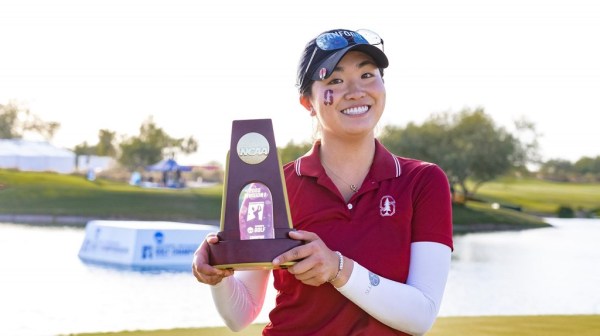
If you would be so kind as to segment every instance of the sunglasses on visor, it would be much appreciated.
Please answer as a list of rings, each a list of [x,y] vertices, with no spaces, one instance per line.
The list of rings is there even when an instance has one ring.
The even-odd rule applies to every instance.
[[[316,45],[308,62],[305,69],[304,74],[302,77],[302,82],[297,84],[299,88],[302,87],[306,81],[306,75],[311,66],[315,55],[318,49],[325,51],[339,50],[348,46],[353,45],[367,44],[379,47],[384,52],[384,43],[382,38],[375,32],[365,29],[360,29],[355,32],[351,31],[329,32],[321,34],[315,39]]]
[[[383,39],[376,33],[366,29],[360,29],[355,32],[349,31],[345,31],[337,33],[333,32],[323,33],[316,38],[316,46],[322,50],[328,51],[341,49],[351,45],[364,44],[368,44],[376,46],[381,45],[380,49],[383,51]]]

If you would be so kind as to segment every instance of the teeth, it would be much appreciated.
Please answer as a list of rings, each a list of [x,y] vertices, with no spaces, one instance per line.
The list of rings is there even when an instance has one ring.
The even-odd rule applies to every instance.
[[[355,115],[364,113],[368,111],[369,107],[367,106],[361,106],[359,107],[353,107],[348,109],[342,110],[342,113],[349,115]]]

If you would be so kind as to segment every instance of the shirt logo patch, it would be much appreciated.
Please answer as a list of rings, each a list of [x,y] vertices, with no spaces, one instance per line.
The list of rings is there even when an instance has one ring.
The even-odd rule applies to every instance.
[[[394,215],[396,209],[395,208],[395,200],[392,196],[386,195],[381,198],[380,205],[380,215],[383,217],[390,216]]]

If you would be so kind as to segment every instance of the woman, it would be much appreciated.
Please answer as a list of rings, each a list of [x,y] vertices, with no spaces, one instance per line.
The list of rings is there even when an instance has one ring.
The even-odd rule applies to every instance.
[[[297,261],[292,267],[273,270],[275,288],[278,292],[275,306],[262,335],[392,335],[423,334],[432,326],[439,310],[449,269],[452,245],[451,201],[448,181],[443,171],[434,164],[392,155],[375,137],[375,128],[384,110],[386,93],[382,75],[389,62],[381,48],[384,42],[370,31],[355,31],[336,29],[321,34],[307,44],[298,68],[298,85],[301,103],[318,122],[321,136],[309,153],[284,167],[287,189],[295,231],[289,234],[292,239],[302,240],[306,243],[273,259],[274,267],[290,261]],[[217,238],[211,235],[196,252],[193,268],[197,280],[210,285],[216,306],[227,325],[233,330],[240,330],[253,321],[262,307],[270,271],[253,271],[237,272],[215,269],[207,264],[207,243],[217,243]]]

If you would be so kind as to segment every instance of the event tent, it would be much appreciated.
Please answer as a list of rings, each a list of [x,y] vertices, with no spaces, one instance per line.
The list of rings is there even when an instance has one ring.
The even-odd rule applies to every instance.
[[[161,187],[180,188],[185,186],[185,182],[181,175],[182,172],[187,172],[192,171],[193,167],[191,166],[187,166],[179,165],[174,159],[170,158],[170,159],[163,160],[155,164],[145,167],[145,170],[151,172],[160,172],[162,176],[162,184],[160,184]],[[134,176],[132,176],[133,181]]]
[[[0,139],[0,168],[16,169],[24,171],[52,171],[62,173],[72,173],[75,169],[75,153],[69,150],[56,147],[44,141],[34,141],[19,139]]]
[[[193,170],[191,166],[184,166],[180,165],[173,159],[166,159],[168,160],[163,160],[155,164],[146,167],[146,171],[168,172],[185,171],[189,171]]]

